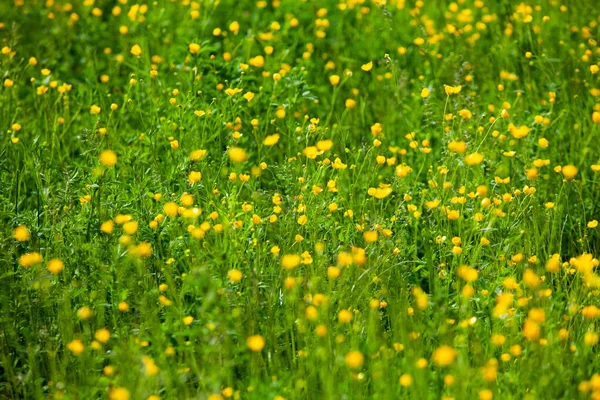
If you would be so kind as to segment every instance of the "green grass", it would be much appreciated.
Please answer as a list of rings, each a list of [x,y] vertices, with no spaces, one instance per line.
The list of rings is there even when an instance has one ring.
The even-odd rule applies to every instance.
[[[226,399],[567,399],[600,397],[598,321],[600,309],[598,265],[600,204],[599,14],[594,1],[402,1],[156,1],[133,5],[134,0],[38,1],[0,2],[0,398],[5,399]]]

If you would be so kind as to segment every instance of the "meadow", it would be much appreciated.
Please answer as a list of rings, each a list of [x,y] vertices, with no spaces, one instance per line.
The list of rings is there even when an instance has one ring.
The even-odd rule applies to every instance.
[[[218,400],[371,399],[600,399],[600,276],[598,272],[600,245],[600,12],[594,0],[147,0],[1,0],[0,11],[0,399]]]

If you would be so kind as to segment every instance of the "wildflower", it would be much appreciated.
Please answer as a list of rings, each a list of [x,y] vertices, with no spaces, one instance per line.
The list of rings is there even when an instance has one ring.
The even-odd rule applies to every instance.
[[[600,337],[596,332],[586,332],[584,336],[584,342],[587,346],[592,347],[598,344]]]
[[[144,366],[144,368],[146,376],[152,376],[156,375],[159,371],[159,369],[153,359],[149,357],[145,356],[143,357],[142,358],[142,363]]]
[[[318,150],[323,152],[326,151],[330,150],[333,146],[333,141],[329,140],[322,140],[317,142],[316,146]]]
[[[248,63],[252,66],[259,68],[261,68],[264,66],[265,62],[264,56],[260,55],[250,59]]]
[[[19,264],[23,267],[27,269],[34,265],[39,264],[42,262],[42,257],[40,253],[36,252],[32,252],[30,253],[26,253],[19,257]]]
[[[467,282],[474,282],[478,277],[478,271],[474,268],[464,265],[460,267],[459,267],[457,271],[457,275]]]
[[[48,271],[53,274],[55,275],[61,272],[64,268],[64,263],[62,260],[58,259],[53,259],[48,262],[47,267]]]
[[[107,328],[102,328],[96,331],[94,336],[97,341],[103,343],[107,343],[110,338],[110,332]]]
[[[92,317],[93,315],[93,310],[86,306],[82,306],[84,307],[79,308],[77,312],[78,319],[79,318],[83,320],[86,320]]]
[[[228,153],[231,160],[232,161],[236,163],[240,163],[246,161],[248,157],[247,153],[244,149],[237,147],[235,147],[230,149]]]
[[[310,159],[314,159],[319,155],[323,153],[315,146],[309,146],[303,150],[303,154],[308,158]]]
[[[190,54],[194,55],[198,54],[201,48],[202,47],[198,44],[196,43],[192,43],[188,45],[188,49],[190,53]]]
[[[348,310],[344,309],[338,313],[338,322],[342,324],[347,324],[351,322],[352,318],[352,312]]]
[[[373,136],[377,136],[381,134],[383,129],[383,128],[381,123],[376,123],[370,127]]]
[[[24,242],[30,240],[31,235],[28,229],[25,225],[21,225],[21,226],[16,227],[13,232],[13,236],[16,240],[20,242]]]
[[[462,86],[455,86],[455,87],[447,85],[444,85],[444,88],[445,92],[448,96],[451,95],[460,93],[461,89],[462,91]]]
[[[458,220],[460,216],[460,211],[458,210],[450,210],[447,212],[447,216],[448,220],[455,221],[453,220]]]
[[[348,352],[345,357],[345,362],[348,367],[352,369],[357,369],[361,368],[364,362],[364,357],[362,353],[358,351],[354,350],[349,352]]]
[[[339,157],[337,157],[332,165],[333,168],[336,169],[343,170],[347,168],[347,165],[343,163]]]
[[[141,55],[142,53],[142,49],[140,45],[136,44],[134,44],[129,52],[133,55],[137,57]]]
[[[67,344],[67,348],[76,356],[78,356],[82,354],[85,348],[81,340],[75,339]]]
[[[471,119],[472,117],[472,113],[470,110],[466,109],[463,109],[459,111],[459,114],[462,118],[467,119]]]
[[[228,278],[231,282],[236,283],[240,281],[243,277],[243,275],[241,271],[236,269],[231,269],[233,270],[228,271]]]
[[[191,184],[199,182],[202,178],[202,176],[201,172],[196,171],[192,171],[188,176],[188,180]]]
[[[392,193],[392,188],[390,187],[386,187],[382,188],[369,188],[368,193],[369,195],[378,199],[382,199],[388,196]]]
[[[467,165],[472,166],[477,165],[482,163],[484,159],[484,155],[480,153],[475,152],[468,155],[464,157],[464,160]]]
[[[189,157],[191,161],[198,161],[200,160],[206,155],[207,151],[202,149],[197,149],[199,150],[195,150],[190,153]]]
[[[373,68],[373,62],[371,61],[367,63],[362,65],[361,68],[363,71],[368,72]]]
[[[448,345],[442,345],[433,352],[432,358],[435,364],[439,366],[446,366],[451,365],[454,361],[456,357],[456,350]]]
[[[290,270],[295,268],[301,263],[301,259],[300,256],[293,254],[287,254],[282,257],[281,261],[281,265],[286,269],[290,269]]]
[[[123,231],[128,234],[131,235],[135,234],[137,232],[138,228],[139,225],[137,221],[130,221],[123,224]]]
[[[448,143],[448,149],[456,153],[462,154],[462,153],[466,152],[467,144],[463,141],[452,141]]]
[[[565,179],[571,180],[574,179],[578,172],[578,168],[572,165],[567,165],[562,167],[561,171]]]
[[[279,141],[280,135],[278,134],[275,134],[267,136],[264,140],[263,143],[265,146],[274,146]]]
[[[408,387],[412,385],[413,381],[413,379],[411,375],[409,374],[402,374],[399,379],[399,382],[402,387]]]
[[[113,151],[109,150],[105,150],[101,152],[100,157],[100,162],[107,167],[113,167],[116,165],[117,161],[117,156]]]
[[[254,352],[259,352],[264,348],[265,344],[265,339],[260,335],[253,335],[248,337],[246,342],[249,349]]]

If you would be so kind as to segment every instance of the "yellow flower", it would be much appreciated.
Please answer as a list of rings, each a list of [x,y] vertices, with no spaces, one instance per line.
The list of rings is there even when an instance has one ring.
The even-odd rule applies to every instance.
[[[351,322],[353,316],[351,311],[350,311],[346,309],[342,309],[338,314],[338,322],[342,324],[347,324]]]
[[[16,227],[13,232],[13,236],[17,241],[21,242],[28,241],[30,238],[30,233],[27,227],[23,225]]]
[[[425,200],[424,204],[427,208],[432,209],[434,209],[438,207],[440,203],[440,200],[438,199],[434,199],[436,200],[426,201]]]
[[[472,113],[470,110],[466,109],[463,109],[459,111],[459,115],[463,118],[467,119],[471,119],[472,117]]]
[[[139,225],[137,221],[130,221],[123,224],[123,231],[128,234],[131,235],[135,234],[137,232]]]
[[[578,172],[578,168],[572,165],[567,165],[562,167],[561,171],[563,175],[566,179],[574,179]]]
[[[525,137],[529,134],[530,130],[530,128],[526,126],[515,127],[513,124],[509,125],[509,130],[512,136],[518,139],[524,138]]]
[[[168,217],[174,217],[178,215],[178,210],[179,208],[177,204],[173,202],[169,202],[165,204],[164,203],[163,210]]]
[[[480,153],[475,152],[468,155],[464,157],[464,160],[467,165],[472,166],[477,165],[482,163],[484,159],[484,155]]]
[[[420,97],[425,98],[429,97],[430,93],[430,90],[427,88],[423,88],[421,91]]]
[[[457,220],[460,216],[460,212],[457,210],[450,210],[447,212],[447,216],[448,220]]]
[[[584,342],[586,345],[591,347],[597,345],[599,341],[600,337],[597,333],[593,332],[586,332],[584,336]]]
[[[462,86],[457,86],[455,87],[447,85],[444,85],[445,93],[448,95],[457,94],[461,92]]]
[[[361,68],[363,71],[368,72],[373,68],[373,62],[371,61],[367,63],[362,65]]]
[[[347,165],[343,163],[339,157],[337,157],[332,165],[333,168],[336,169],[343,170],[347,168]]]
[[[249,337],[248,337],[246,342],[249,349],[254,352],[259,352],[264,348],[265,344],[265,339],[260,335],[253,335]]]
[[[390,187],[386,187],[382,188],[369,188],[368,193],[369,195],[378,199],[382,199],[388,196],[392,193],[392,188]]]
[[[345,357],[345,362],[348,367],[352,369],[357,369],[361,368],[364,363],[364,357],[362,353],[358,351],[354,350],[349,352],[348,352]]]
[[[287,254],[282,257],[281,261],[281,265],[286,269],[293,269],[297,267],[301,262],[301,260],[300,256],[293,254]]]
[[[183,318],[183,323],[186,325],[191,325],[193,323],[194,319],[194,317],[192,316],[187,316]]]
[[[452,364],[455,359],[457,354],[455,349],[447,345],[442,345],[433,352],[432,358],[434,363],[439,366],[447,366]]]
[[[53,274],[55,275],[61,272],[64,268],[64,263],[62,260],[58,259],[53,259],[48,262],[47,267],[48,271]]]
[[[191,152],[189,156],[191,161],[198,161],[200,160],[206,155],[207,151],[202,149],[198,149]]]
[[[132,55],[136,56],[140,56],[142,53],[142,49],[140,45],[136,44],[134,44],[131,49],[130,52]]]
[[[588,228],[593,229],[597,227],[598,225],[598,221],[596,220],[591,220],[593,221],[589,221],[587,225]]]
[[[202,176],[201,172],[196,171],[192,171],[188,176],[188,181],[193,184],[194,183],[198,182],[201,180]]]
[[[67,344],[67,347],[74,355],[78,356],[82,354],[85,348],[81,340],[76,339]]]
[[[238,22],[236,20],[229,25],[229,30],[235,35],[237,35],[239,32],[240,26]]]
[[[96,331],[94,336],[97,341],[102,343],[106,343],[110,338],[110,332],[109,330],[105,328],[102,328]]]
[[[96,105],[92,105],[90,108],[90,113],[94,115],[96,115],[100,113],[101,112],[101,108],[100,107]]]
[[[453,152],[461,154],[465,152],[467,147],[466,143],[463,141],[452,141],[448,143],[448,149]]]
[[[400,385],[404,387],[408,387],[412,385],[413,381],[413,379],[411,375],[409,374],[404,374],[400,376],[399,381]]]
[[[143,357],[142,358],[142,363],[144,364],[146,377],[147,376],[152,376],[156,375],[159,371],[159,369],[153,359],[149,357],[145,356]]]
[[[259,68],[261,68],[264,66],[265,60],[263,56],[261,55],[260,55],[250,59],[248,63],[252,66]]]
[[[30,253],[26,253],[19,257],[19,264],[23,267],[27,269],[34,265],[38,264],[42,262],[42,257],[40,253],[36,252],[32,252]]]
[[[310,159],[314,159],[319,155],[323,153],[315,146],[309,146],[303,150],[303,154],[308,158]]]
[[[79,308],[77,312],[77,315],[79,319],[85,320],[89,319],[93,314],[93,310],[86,306],[82,306],[84,307]]]
[[[198,44],[196,43],[192,43],[188,45],[188,49],[190,53],[194,55],[199,53],[199,52],[201,48],[202,47]]]
[[[151,244],[147,242],[141,242],[133,249],[131,253],[140,257],[148,258],[149,257],[153,254],[153,252]]]
[[[234,148],[229,149],[228,153],[231,160],[232,161],[236,163],[240,163],[245,161],[249,157],[244,149],[238,147],[234,147]]]
[[[100,162],[107,167],[113,167],[116,165],[117,161],[117,154],[110,150],[105,150],[101,152],[100,157]]]
[[[383,129],[383,128],[381,123],[376,123],[370,127],[373,136],[377,136],[381,134]]]
[[[334,86],[336,86],[340,83],[340,79],[341,79],[339,75],[331,75],[329,78],[330,83]]]
[[[378,239],[379,235],[377,231],[367,231],[363,233],[363,237],[366,242],[371,243],[376,242]]]
[[[326,151],[330,150],[333,146],[333,141],[329,140],[322,140],[317,142],[316,146],[318,150],[323,152]]]
[[[264,140],[263,143],[265,146],[273,146],[279,142],[280,136],[279,134],[275,134],[267,136]]]
[[[467,282],[474,282],[478,277],[478,272],[476,269],[469,266],[464,265],[460,267],[459,267],[457,271],[457,275],[461,278]]]
[[[243,274],[240,270],[236,269],[231,269],[233,270],[228,271],[228,278],[231,282],[235,283],[239,282],[243,278]]]

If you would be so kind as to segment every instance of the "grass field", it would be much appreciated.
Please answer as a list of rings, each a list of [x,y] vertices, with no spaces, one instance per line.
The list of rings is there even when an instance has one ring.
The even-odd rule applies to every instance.
[[[154,0],[1,0],[0,13],[0,399],[202,399],[308,399],[600,399],[600,276],[597,270],[600,247],[600,9],[594,0],[415,0]]]

